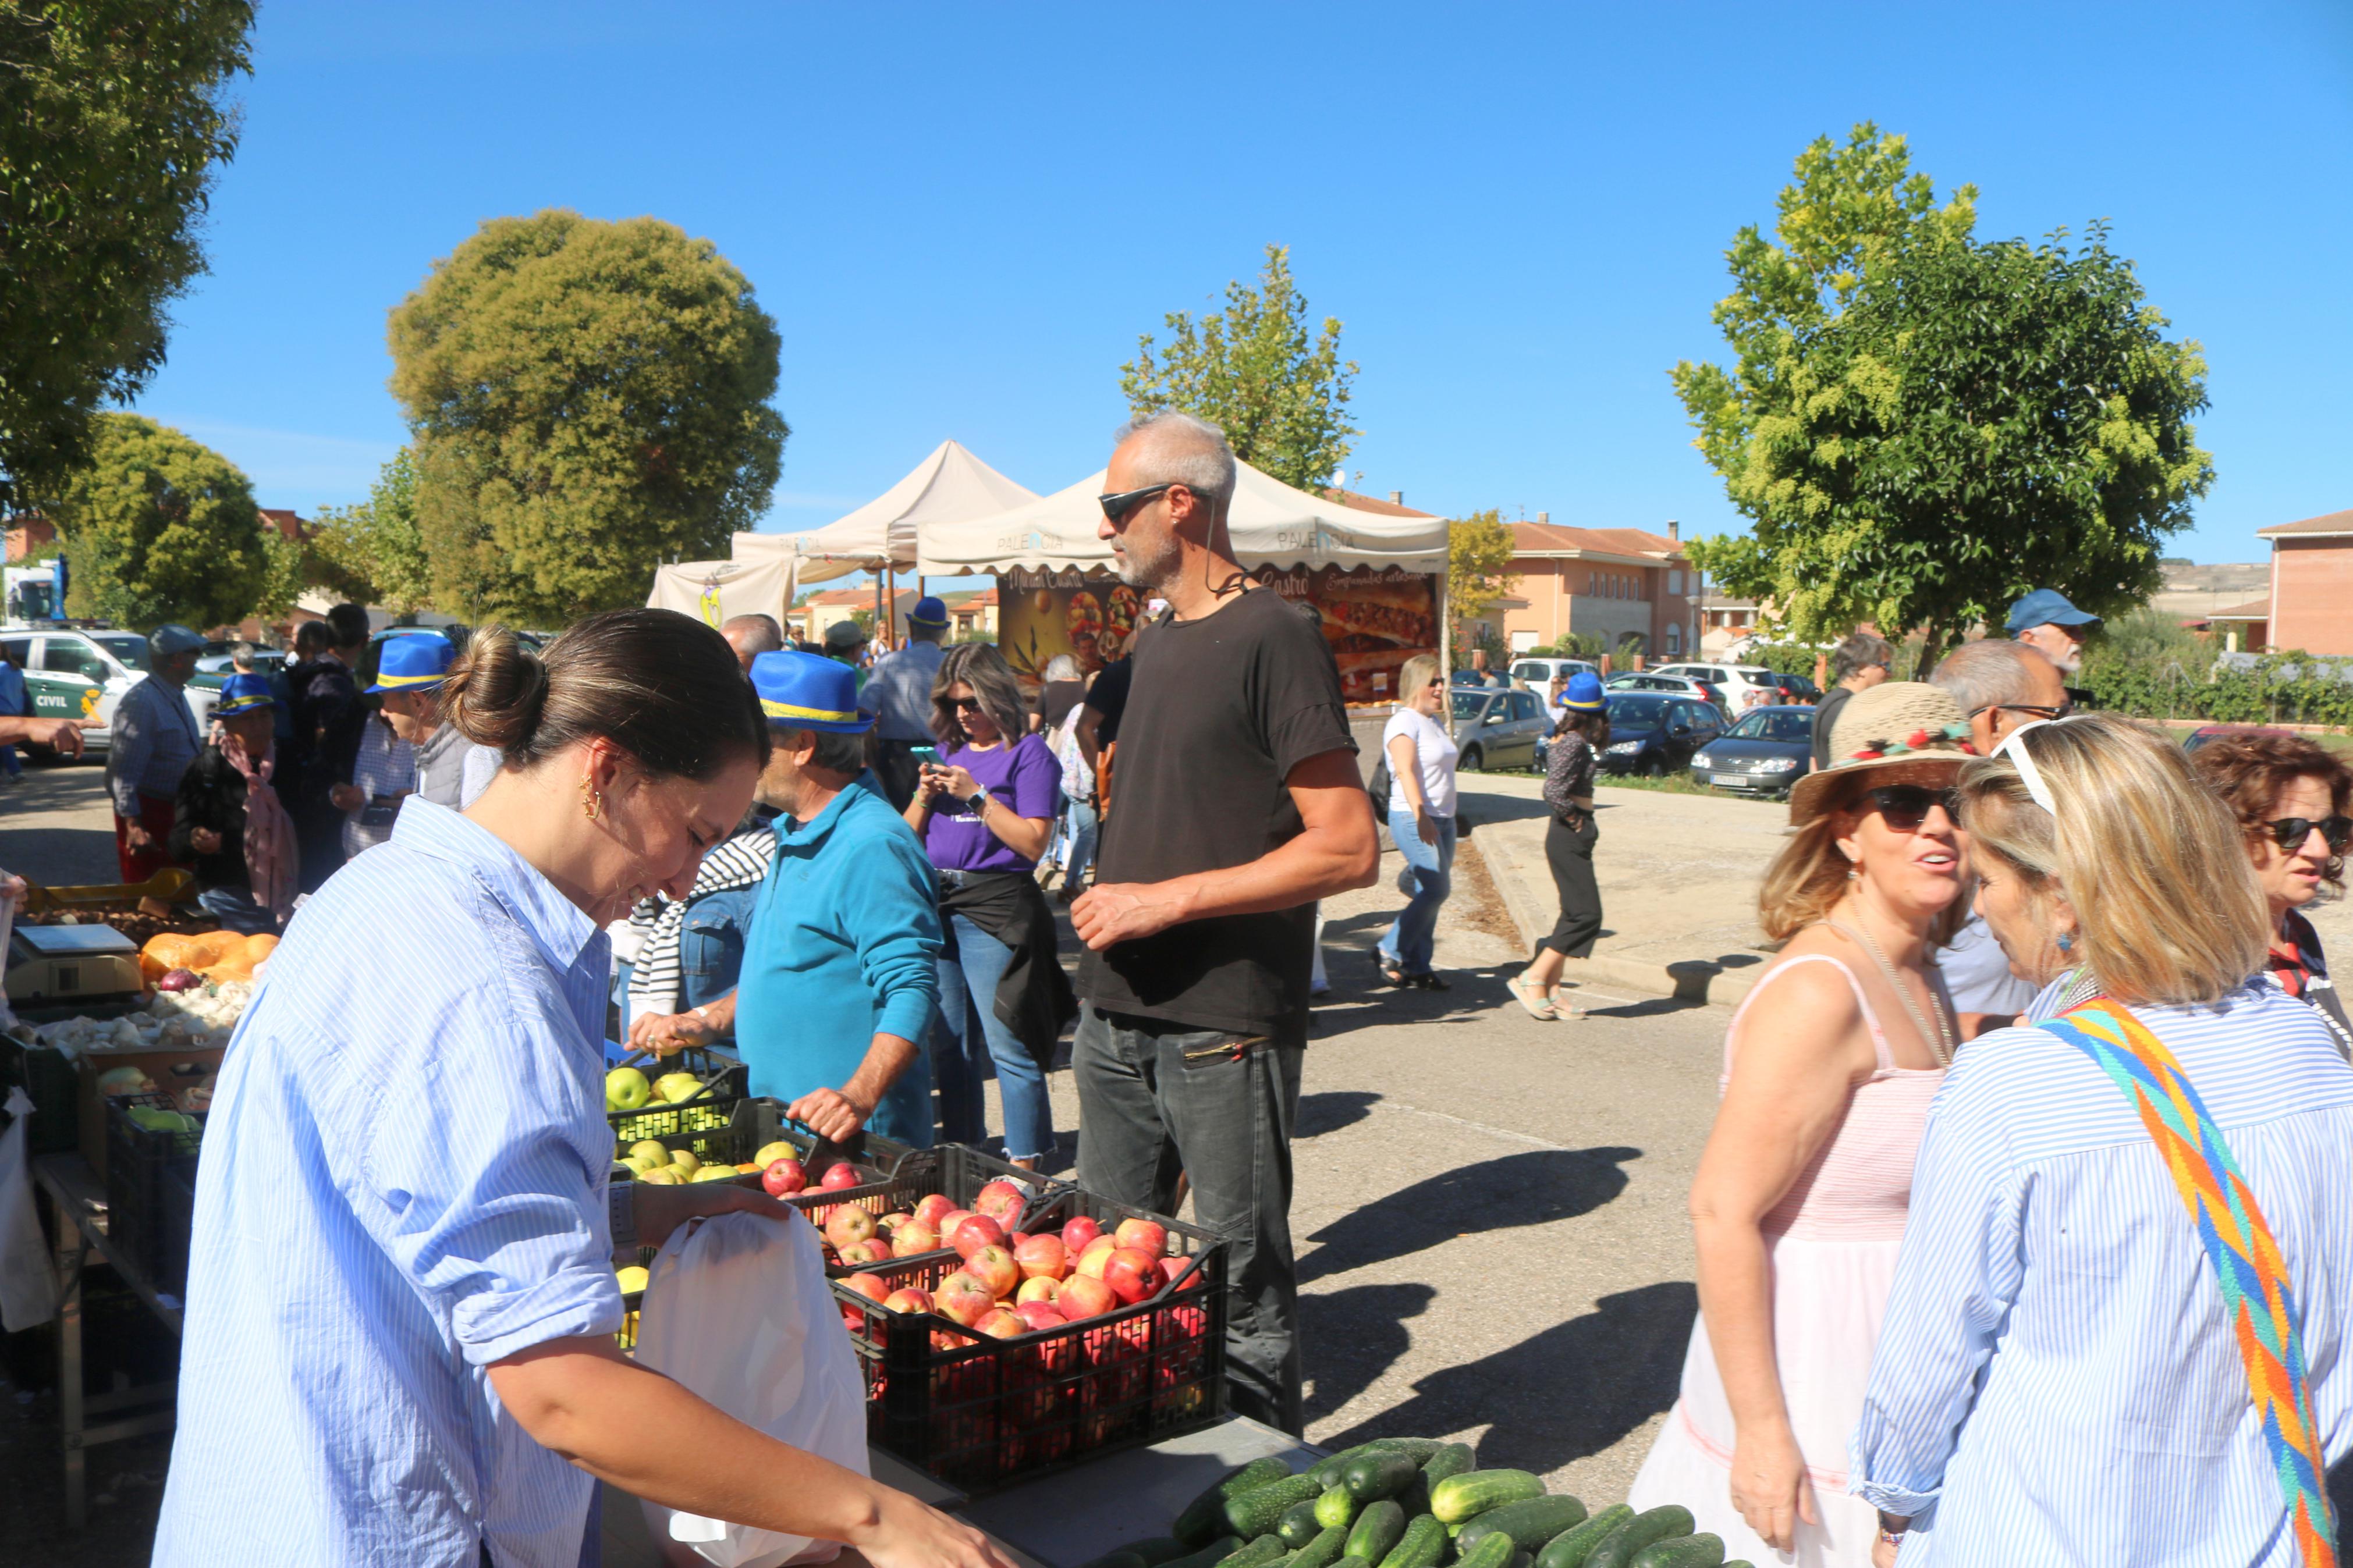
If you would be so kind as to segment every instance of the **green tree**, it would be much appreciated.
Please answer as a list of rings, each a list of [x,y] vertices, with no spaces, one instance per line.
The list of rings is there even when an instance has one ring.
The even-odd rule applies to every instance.
[[[1456,646],[1465,645],[1464,626],[1483,615],[1515,588],[1519,578],[1511,569],[1515,547],[1512,527],[1502,521],[1499,509],[1491,509],[1449,523],[1449,574],[1447,584],[1447,608],[1451,639]]]
[[[235,622],[254,612],[267,586],[270,565],[261,518],[247,477],[219,454],[170,428],[132,414],[108,413],[93,419],[91,462],[63,483],[50,509],[69,558],[71,608],[143,630],[171,620],[203,628]]]
[[[92,417],[102,402],[128,400],[164,362],[167,307],[206,267],[196,232],[217,167],[234,154],[239,121],[223,89],[231,77],[249,70],[248,0],[17,0],[0,8],[0,504],[44,503],[91,457]]]
[[[405,447],[383,466],[366,500],[350,507],[320,509],[309,547],[319,584],[349,600],[380,605],[403,616],[433,606],[431,567],[417,519],[417,467],[412,448]]]
[[[607,223],[551,210],[487,222],[391,313],[392,386],[415,431],[416,518],[439,606],[476,622],[494,614],[544,623],[641,601],[656,563],[723,554],[731,532],[751,527],[776,481],[787,426],[767,403],[777,386],[779,336],[746,279],[707,242],[650,217]]]
[[[1293,285],[1287,247],[1270,244],[1258,288],[1229,281],[1225,310],[1196,319],[1187,311],[1165,316],[1171,340],[1163,350],[1149,332],[1140,337],[1137,359],[1121,365],[1121,392],[1136,416],[1174,408],[1219,426],[1238,458],[1294,488],[1319,493],[1346,457],[1357,430],[1346,418],[1356,363],[1338,359],[1342,322],[1330,317],[1311,335],[1305,299]]]
[[[265,524],[261,534],[265,563],[261,585],[256,594],[255,612],[272,618],[286,614],[318,580],[317,565],[306,540],[290,537]]]

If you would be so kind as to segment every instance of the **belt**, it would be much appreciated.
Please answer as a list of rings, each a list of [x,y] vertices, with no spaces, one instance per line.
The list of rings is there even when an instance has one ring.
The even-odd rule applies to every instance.
[[[987,878],[1013,878],[1032,876],[1031,872],[994,868],[974,869],[934,868],[936,877],[944,885],[962,887]]]

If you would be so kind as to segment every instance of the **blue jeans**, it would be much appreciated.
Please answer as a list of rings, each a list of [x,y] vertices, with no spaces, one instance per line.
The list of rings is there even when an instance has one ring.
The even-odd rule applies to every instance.
[[[1093,863],[1100,829],[1100,816],[1091,800],[1071,800],[1068,804],[1066,830],[1069,836],[1068,856],[1064,869],[1066,882],[1075,884],[1082,879]]]
[[[942,1123],[947,1142],[978,1145],[986,1140],[985,1084],[992,1068],[999,1084],[1006,1126],[1004,1142],[1008,1159],[1039,1159],[1052,1152],[1056,1140],[1043,1072],[1024,1045],[995,1014],[994,1002],[998,984],[1012,957],[1011,951],[961,913],[944,921],[944,949],[938,963],[940,1013],[932,1053],[933,1069],[940,1093]]]
[[[254,900],[248,888],[226,886],[200,891],[198,900],[200,907],[227,929],[244,935],[275,934],[279,928],[274,916]]]
[[[685,912],[680,936],[679,956],[683,1009],[712,1003],[734,991],[739,984],[748,927],[761,888],[757,885],[712,893],[695,900]]]
[[[1392,811],[1389,817],[1391,834],[1407,863],[1411,894],[1408,904],[1380,941],[1380,952],[1409,974],[1430,973],[1434,945],[1434,930],[1439,910],[1451,891],[1451,868],[1456,840],[1455,822],[1451,817],[1432,817],[1438,834],[1435,843],[1426,843],[1420,838],[1414,813]]]

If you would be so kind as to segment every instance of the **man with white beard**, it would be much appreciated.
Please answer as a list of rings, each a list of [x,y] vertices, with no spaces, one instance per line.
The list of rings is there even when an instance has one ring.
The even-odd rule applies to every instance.
[[[2065,596],[2052,589],[2037,589],[2012,604],[2005,626],[2010,637],[2038,649],[2066,676],[2073,676],[2080,671],[2084,639],[2101,618],[2077,609]]]

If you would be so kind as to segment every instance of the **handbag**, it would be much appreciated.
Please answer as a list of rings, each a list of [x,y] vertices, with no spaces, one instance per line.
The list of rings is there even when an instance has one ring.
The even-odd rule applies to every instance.
[[[2038,1026],[2087,1054],[2133,1102],[2165,1162],[2217,1279],[2304,1568],[2332,1568],[2337,1561],[2325,1485],[2326,1465],[2309,1397],[2298,1307],[2280,1249],[2220,1130],[2168,1047],[2122,1005],[2103,996],[2084,1003]]]

